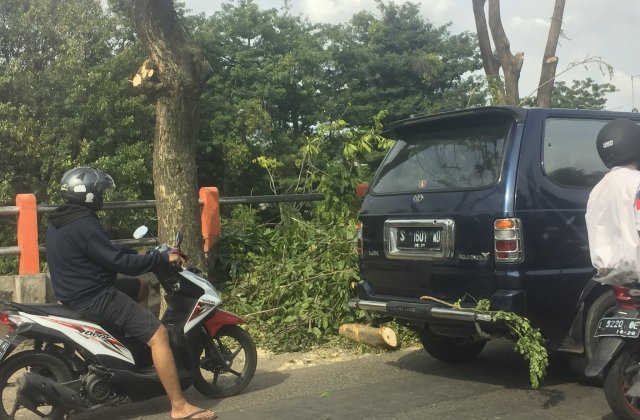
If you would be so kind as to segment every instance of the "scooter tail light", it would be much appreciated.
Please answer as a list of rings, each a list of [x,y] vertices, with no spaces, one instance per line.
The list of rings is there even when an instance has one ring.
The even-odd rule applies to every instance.
[[[630,289],[627,287],[617,286],[613,286],[614,296],[618,306],[620,309],[629,310],[633,310],[638,308],[634,303],[633,298],[630,294]]]
[[[18,325],[22,323],[22,318],[18,315],[10,311],[0,311],[0,324],[8,327],[10,333],[17,329]]]
[[[521,263],[524,259],[522,233],[522,226],[519,218],[502,218],[494,221],[494,254],[495,262],[500,263]]]

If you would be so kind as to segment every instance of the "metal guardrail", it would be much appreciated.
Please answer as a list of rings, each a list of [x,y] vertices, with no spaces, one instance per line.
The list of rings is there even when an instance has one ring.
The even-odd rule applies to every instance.
[[[255,196],[219,197],[219,205],[259,204],[266,203],[303,202],[316,201],[320,201],[324,198],[323,194],[315,193],[308,194],[267,195]],[[156,204],[156,200],[141,200],[137,201],[119,201],[105,202],[102,210],[138,209],[147,208],[155,208]],[[140,239],[119,239],[112,242],[127,246],[144,246],[156,244],[153,239],[145,238]],[[0,256],[19,256],[21,252],[19,246],[8,246],[4,247],[0,247]],[[5,206],[0,208],[0,216],[15,216],[19,215],[19,207],[15,206]],[[43,214],[50,213],[58,207],[58,205],[44,204],[37,206],[37,214]],[[40,253],[44,253],[45,249],[43,245],[39,245],[39,249]],[[199,205],[203,204],[202,199]]]
[[[9,247],[0,247],[0,256],[13,256],[20,255],[20,248],[17,246],[11,246]]]
[[[8,206],[4,207],[0,207],[0,216],[5,216],[18,215],[19,213],[19,208],[15,206]]]

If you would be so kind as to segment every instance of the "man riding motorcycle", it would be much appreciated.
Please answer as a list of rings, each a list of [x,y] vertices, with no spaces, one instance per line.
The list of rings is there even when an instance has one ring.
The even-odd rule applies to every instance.
[[[599,133],[596,144],[599,155],[603,162],[610,170],[592,190],[587,204],[586,219],[591,260],[598,273],[596,280],[606,284],[621,285],[638,280],[640,271],[640,205],[640,125],[627,119],[617,119],[606,124]]]
[[[112,177],[103,171],[88,167],[78,167],[67,172],[62,176],[60,193],[65,203],[50,214],[46,242],[46,255],[55,294],[62,304],[78,312],[88,320],[118,328],[126,334],[150,346],[154,366],[171,403],[171,418],[211,419],[217,417],[213,411],[201,409],[187,402],[181,389],[167,331],[157,318],[137,301],[144,302],[146,285],[134,278],[116,280],[117,272],[129,275],[138,275],[148,272],[161,265],[183,263],[182,258],[176,254],[155,254],[139,255],[131,250],[119,248],[113,245],[95,213],[102,208],[105,190],[116,187]]]

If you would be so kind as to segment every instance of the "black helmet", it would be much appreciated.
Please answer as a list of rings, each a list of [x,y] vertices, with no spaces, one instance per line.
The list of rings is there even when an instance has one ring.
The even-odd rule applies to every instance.
[[[609,122],[599,131],[596,142],[598,153],[604,164],[609,168],[616,166],[626,165],[634,161],[640,161],[640,126],[636,123],[628,119],[621,118]]]
[[[61,195],[65,202],[83,205],[95,211],[102,209],[104,191],[108,188],[115,187],[115,183],[110,175],[100,170],[88,167],[80,167],[69,170],[65,173],[61,180]]]

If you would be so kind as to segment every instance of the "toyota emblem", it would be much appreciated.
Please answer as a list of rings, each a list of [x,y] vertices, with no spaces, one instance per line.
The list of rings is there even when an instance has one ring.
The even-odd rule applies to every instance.
[[[412,201],[417,204],[423,201],[424,199],[424,195],[422,194],[415,194],[413,197]]]

